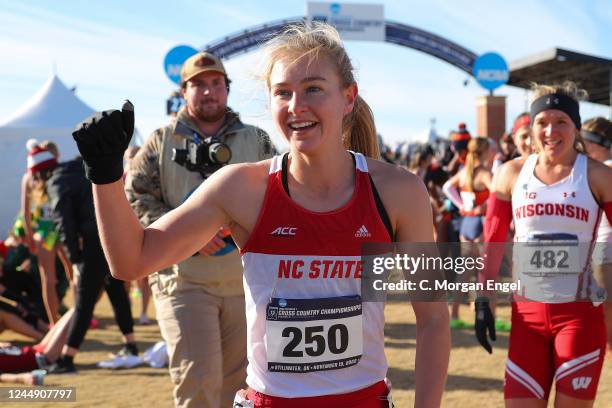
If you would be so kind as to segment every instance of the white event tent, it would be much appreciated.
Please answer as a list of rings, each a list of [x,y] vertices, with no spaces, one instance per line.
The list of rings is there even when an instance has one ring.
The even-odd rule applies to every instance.
[[[2,171],[2,176],[0,182],[0,239],[4,238],[6,232],[13,222],[20,208],[20,186],[22,176],[26,170],[26,141],[31,138],[39,140],[51,140],[58,145],[60,152],[60,162],[75,158],[78,154],[78,150],[72,137],[71,132],[78,123],[95,111],[82,101],[54,74],[47,81],[27,102],[9,117],[0,121],[0,167]]]

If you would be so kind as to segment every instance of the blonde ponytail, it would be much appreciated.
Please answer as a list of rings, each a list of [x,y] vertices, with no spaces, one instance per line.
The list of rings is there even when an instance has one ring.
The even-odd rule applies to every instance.
[[[468,152],[466,157],[465,172],[465,187],[467,191],[472,192],[474,191],[474,175],[477,161],[481,164],[485,153],[487,153],[489,146],[489,142],[487,138],[483,137],[475,137],[470,140],[468,144]]]
[[[364,154],[365,156],[378,159],[380,154],[373,114],[368,104],[358,95],[357,95],[352,112],[343,119],[343,142],[345,147],[350,150]]]

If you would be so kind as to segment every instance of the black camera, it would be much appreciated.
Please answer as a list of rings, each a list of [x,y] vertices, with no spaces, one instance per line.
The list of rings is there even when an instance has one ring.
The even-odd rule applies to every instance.
[[[198,171],[205,179],[213,173],[229,162],[232,156],[231,150],[228,145],[222,142],[216,137],[209,137],[202,140],[196,136],[193,141],[185,138],[183,148],[181,149],[174,148],[172,152],[172,160],[178,164],[184,166],[190,171]]]

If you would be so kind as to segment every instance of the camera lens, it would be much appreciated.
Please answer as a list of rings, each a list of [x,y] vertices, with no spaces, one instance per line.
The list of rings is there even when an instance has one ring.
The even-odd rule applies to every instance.
[[[227,145],[223,143],[212,143],[209,148],[209,156],[212,163],[219,164],[224,164],[228,163],[231,158],[231,151]]]

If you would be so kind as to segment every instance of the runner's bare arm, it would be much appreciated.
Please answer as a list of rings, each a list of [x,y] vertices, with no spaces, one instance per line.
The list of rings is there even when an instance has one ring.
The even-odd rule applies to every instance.
[[[21,191],[21,210],[23,217],[23,225],[25,233],[26,243],[28,245],[30,252],[35,253],[36,246],[34,245],[33,234],[31,223],[31,197],[30,199],[32,178],[30,173],[25,173],[22,178]]]
[[[488,200],[484,228],[485,254],[484,253],[485,266],[479,273],[479,282],[484,282],[496,279],[504,254],[504,248],[503,244],[506,240],[512,219],[511,198],[514,185],[524,162],[523,160],[512,160],[503,164],[498,170],[493,178],[492,187],[492,193]],[[484,292],[482,295],[489,297],[494,293]]]
[[[511,199],[513,188],[525,160],[520,159],[518,160],[511,160],[503,164],[498,170],[493,178],[491,192],[495,192],[497,198],[503,200],[510,201]]]
[[[213,236],[222,225],[231,222],[223,207],[223,198],[228,193],[223,191],[230,185],[235,185],[240,176],[237,171],[240,166],[228,166],[215,173],[201,185],[185,203],[166,214],[147,228],[142,227],[127,200],[123,188],[123,183],[119,181],[109,184],[93,185],[96,214],[102,244],[113,276],[123,280],[135,280],[176,263],[193,255]]]
[[[493,177],[490,171],[483,171],[482,174],[482,181],[484,184],[487,190],[491,191],[493,187]]]
[[[419,302],[413,301],[412,306],[416,316],[417,324],[416,387],[415,407],[439,407],[446,380],[450,350],[450,341],[449,318],[446,302]],[[396,217],[396,234],[398,242],[415,242],[419,243],[434,242],[431,209],[428,192],[421,180],[416,176],[407,173],[402,176],[401,189],[390,207],[400,206],[401,211],[393,211]]]
[[[448,180],[444,184],[442,189],[447,198],[458,208],[461,209],[463,205],[462,199],[459,192],[459,188],[463,171],[459,171]]]
[[[601,207],[604,208],[605,214],[602,216],[607,216],[608,221],[612,223],[612,183],[609,182],[612,178],[612,168],[607,166],[604,164],[591,159],[589,159],[588,174],[589,180],[589,184],[595,198]]]

